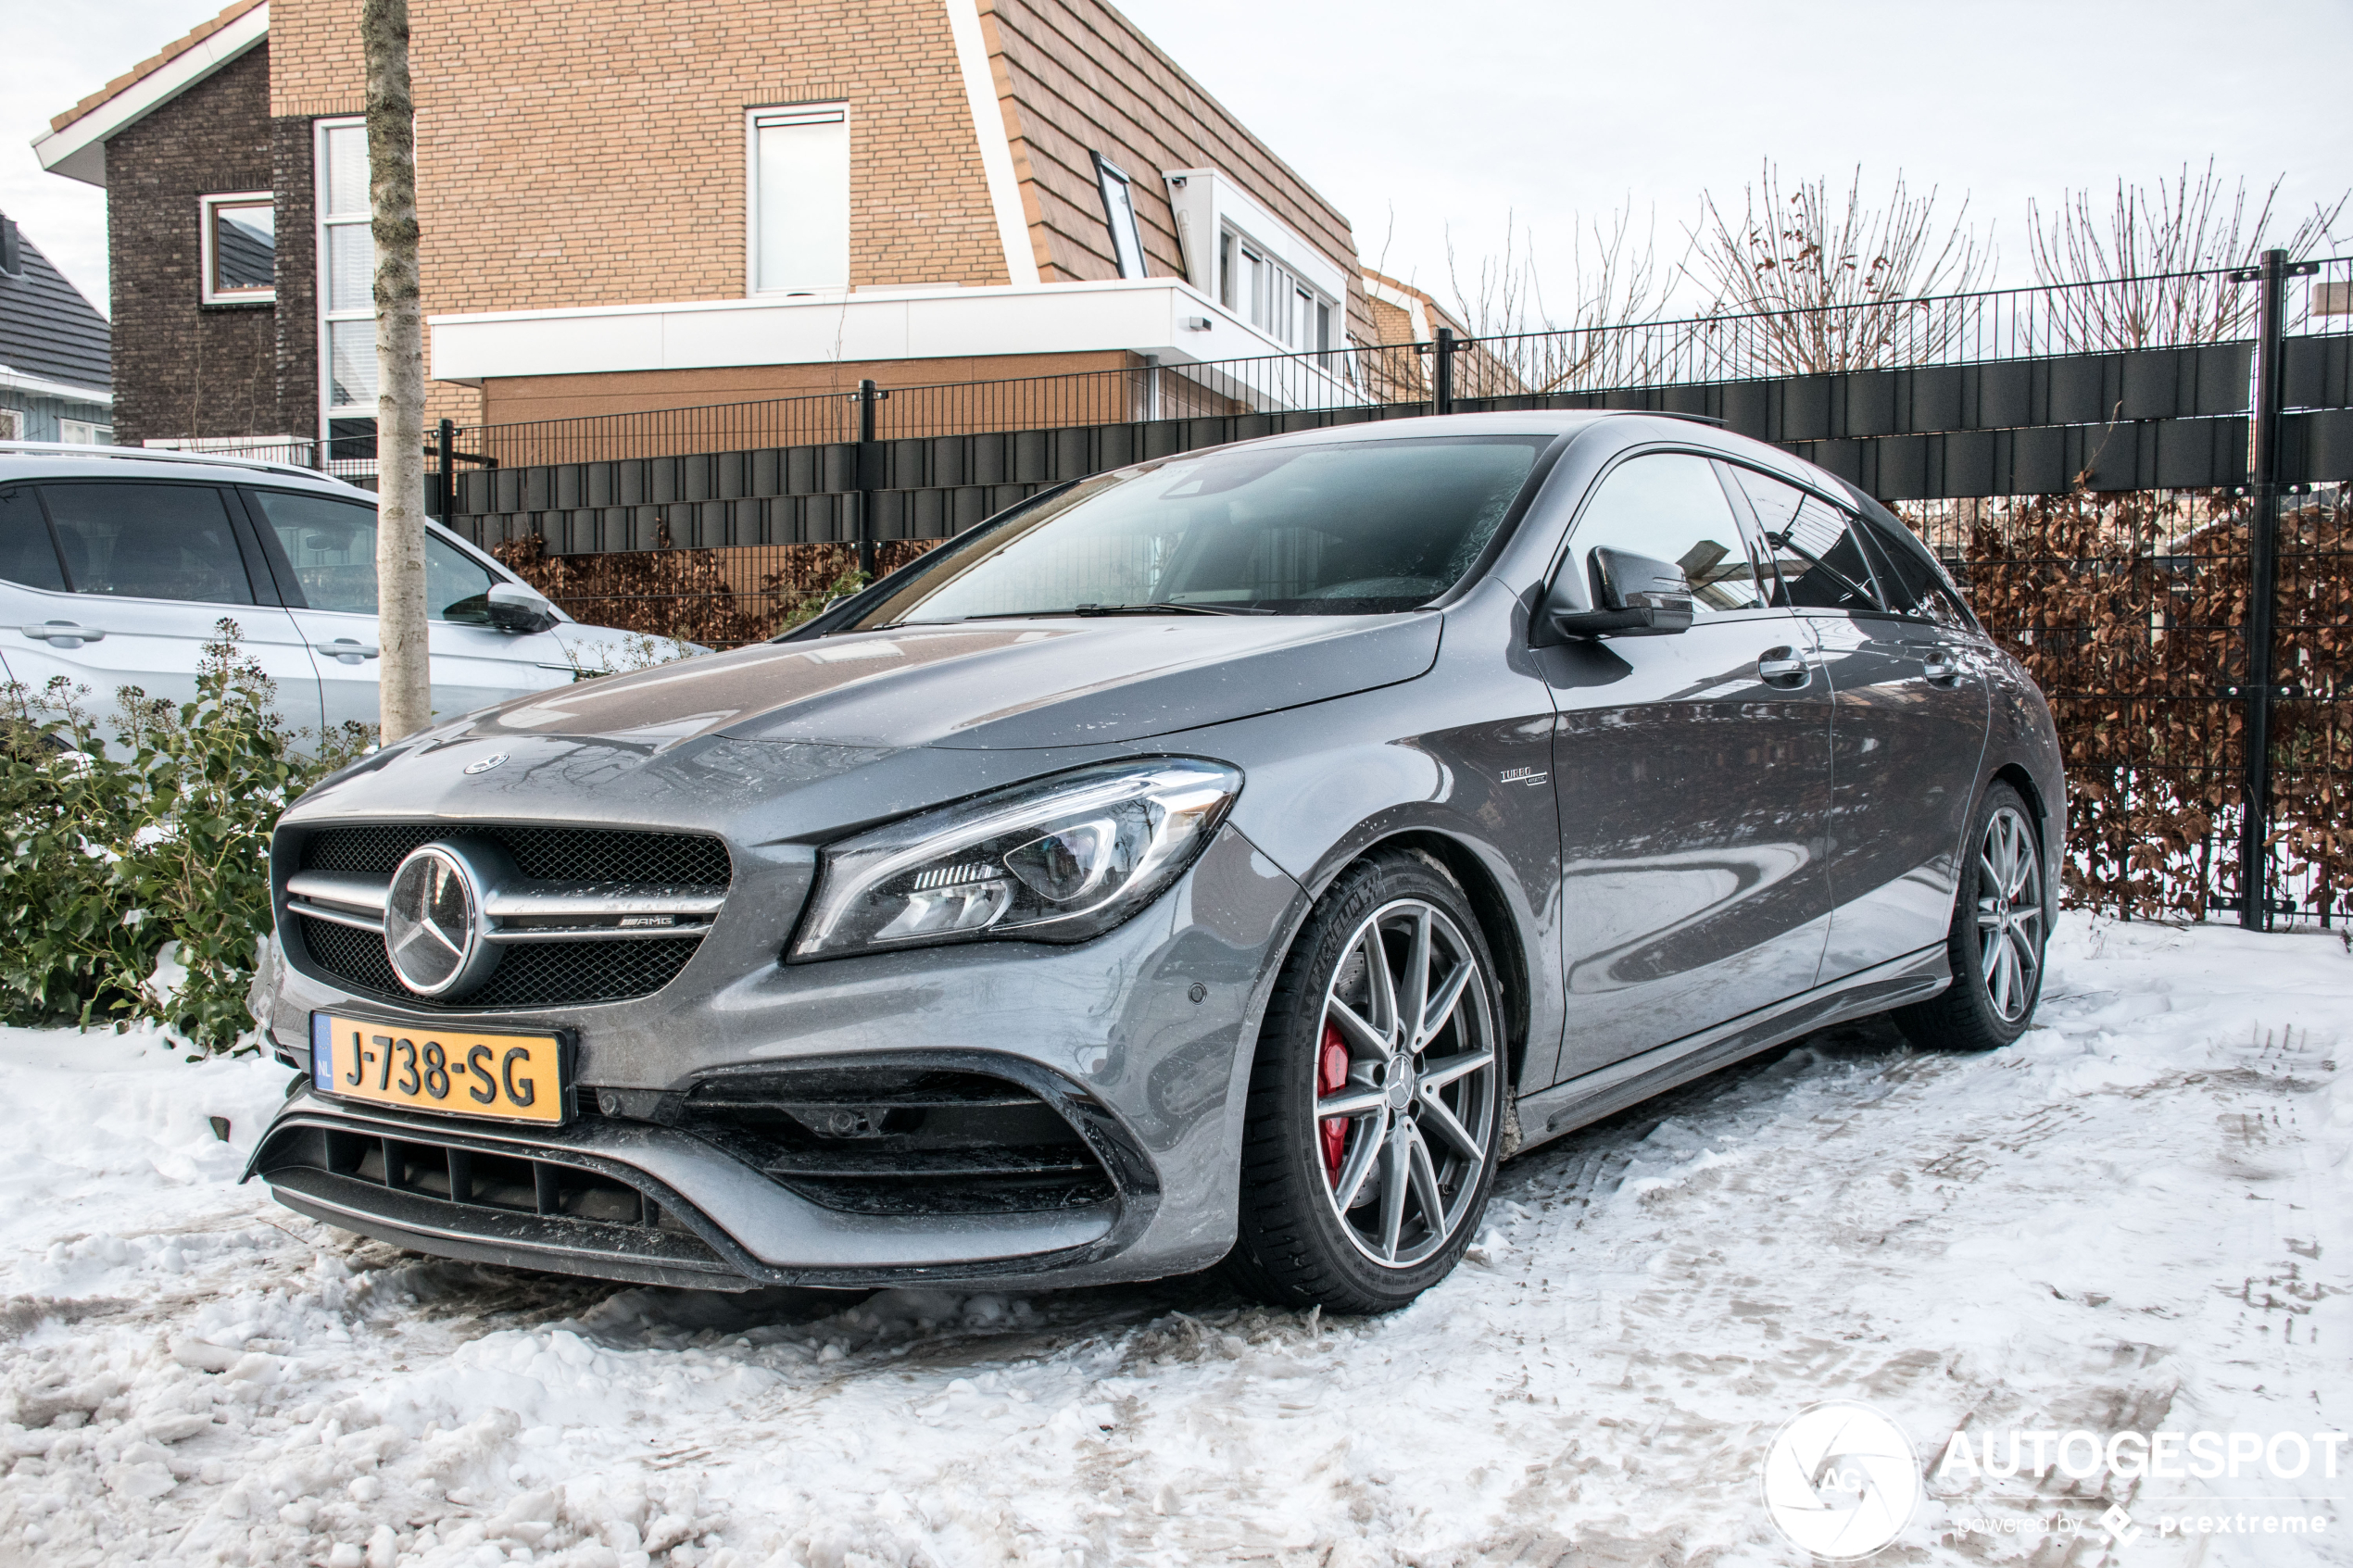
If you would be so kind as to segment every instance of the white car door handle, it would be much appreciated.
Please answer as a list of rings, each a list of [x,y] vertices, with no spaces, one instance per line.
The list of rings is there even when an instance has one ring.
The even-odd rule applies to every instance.
[[[46,622],[26,625],[20,629],[28,638],[49,641],[54,646],[69,649],[103,639],[106,634],[102,630],[88,628],[68,621],[54,621]]]
[[[1768,649],[1756,661],[1759,678],[1768,684],[1789,689],[1802,688],[1810,683],[1810,665],[1797,650],[1788,646]]]
[[[349,665],[357,665],[363,660],[379,657],[380,650],[377,646],[359,644],[355,639],[340,638],[328,642],[312,645],[315,650],[333,657]]]

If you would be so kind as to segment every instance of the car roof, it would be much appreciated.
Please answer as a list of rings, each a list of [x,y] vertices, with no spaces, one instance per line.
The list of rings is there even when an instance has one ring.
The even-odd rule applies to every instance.
[[[1853,489],[1845,482],[1781,448],[1727,429],[1722,421],[1706,416],[1643,409],[1597,409],[1590,410],[1521,410],[1407,417],[1394,420],[1333,425],[1259,438],[1234,445],[1304,445],[1486,435],[1569,436],[1602,431],[1627,447],[1653,442],[1686,445],[1693,449],[1741,461],[1833,496],[1846,496]]]
[[[207,480],[222,483],[269,483],[326,492],[341,498],[375,500],[372,493],[336,478],[296,465],[235,455],[57,443],[0,441],[0,482],[63,478]]]

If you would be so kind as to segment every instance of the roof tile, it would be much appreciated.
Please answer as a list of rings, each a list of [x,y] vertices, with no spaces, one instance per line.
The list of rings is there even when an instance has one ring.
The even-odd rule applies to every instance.
[[[30,238],[19,230],[20,272],[14,276],[0,272],[0,365],[13,371],[56,381],[103,388],[111,386],[110,325],[55,268]]]
[[[108,82],[104,87],[80,100],[70,108],[51,118],[50,131],[60,132],[79,119],[157,70],[249,11],[266,4],[268,0],[232,0],[222,10],[123,74]]]

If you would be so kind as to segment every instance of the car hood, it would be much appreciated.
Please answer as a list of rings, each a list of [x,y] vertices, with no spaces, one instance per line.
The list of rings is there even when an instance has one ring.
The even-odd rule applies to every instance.
[[[749,647],[538,694],[478,714],[467,727],[472,738],[589,736],[662,748],[702,736],[868,747],[996,750],[1129,742],[1315,702],[1414,679],[1435,663],[1443,617],[1421,612],[1406,616],[1053,618],[899,629]]]

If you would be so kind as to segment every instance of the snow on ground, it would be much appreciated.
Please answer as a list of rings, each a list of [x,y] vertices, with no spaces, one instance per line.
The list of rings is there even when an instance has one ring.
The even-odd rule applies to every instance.
[[[258,1062],[182,1064],[153,1039],[9,1031],[0,1045],[0,1562],[642,1565],[1268,1562],[1797,1563],[1759,1501],[1759,1461],[1780,1424],[1817,1399],[1862,1399],[1898,1421],[1931,1468],[1928,1501],[1882,1562],[2353,1562],[2353,1453],[2344,1480],[2120,1483],[1940,1478],[1935,1461],[1955,1429],[2325,1431],[2353,1423],[2347,1311],[2353,960],[2339,938],[2064,922],[2038,1031],[1990,1057],[1920,1055],[1879,1024],[1818,1035],[1540,1150],[1505,1169],[1484,1242],[1452,1280],[1394,1317],[1350,1321],[1242,1306],[1206,1280],[1019,1298],[937,1292],[730,1298],[607,1286],[426,1261],[317,1226],[231,1183],[285,1075]],[[2321,1537],[2165,1538],[2153,1526],[2172,1496],[2226,1511],[2301,1505],[2325,1520]],[[2112,1500],[2152,1527],[2120,1546],[2095,1522]]]

